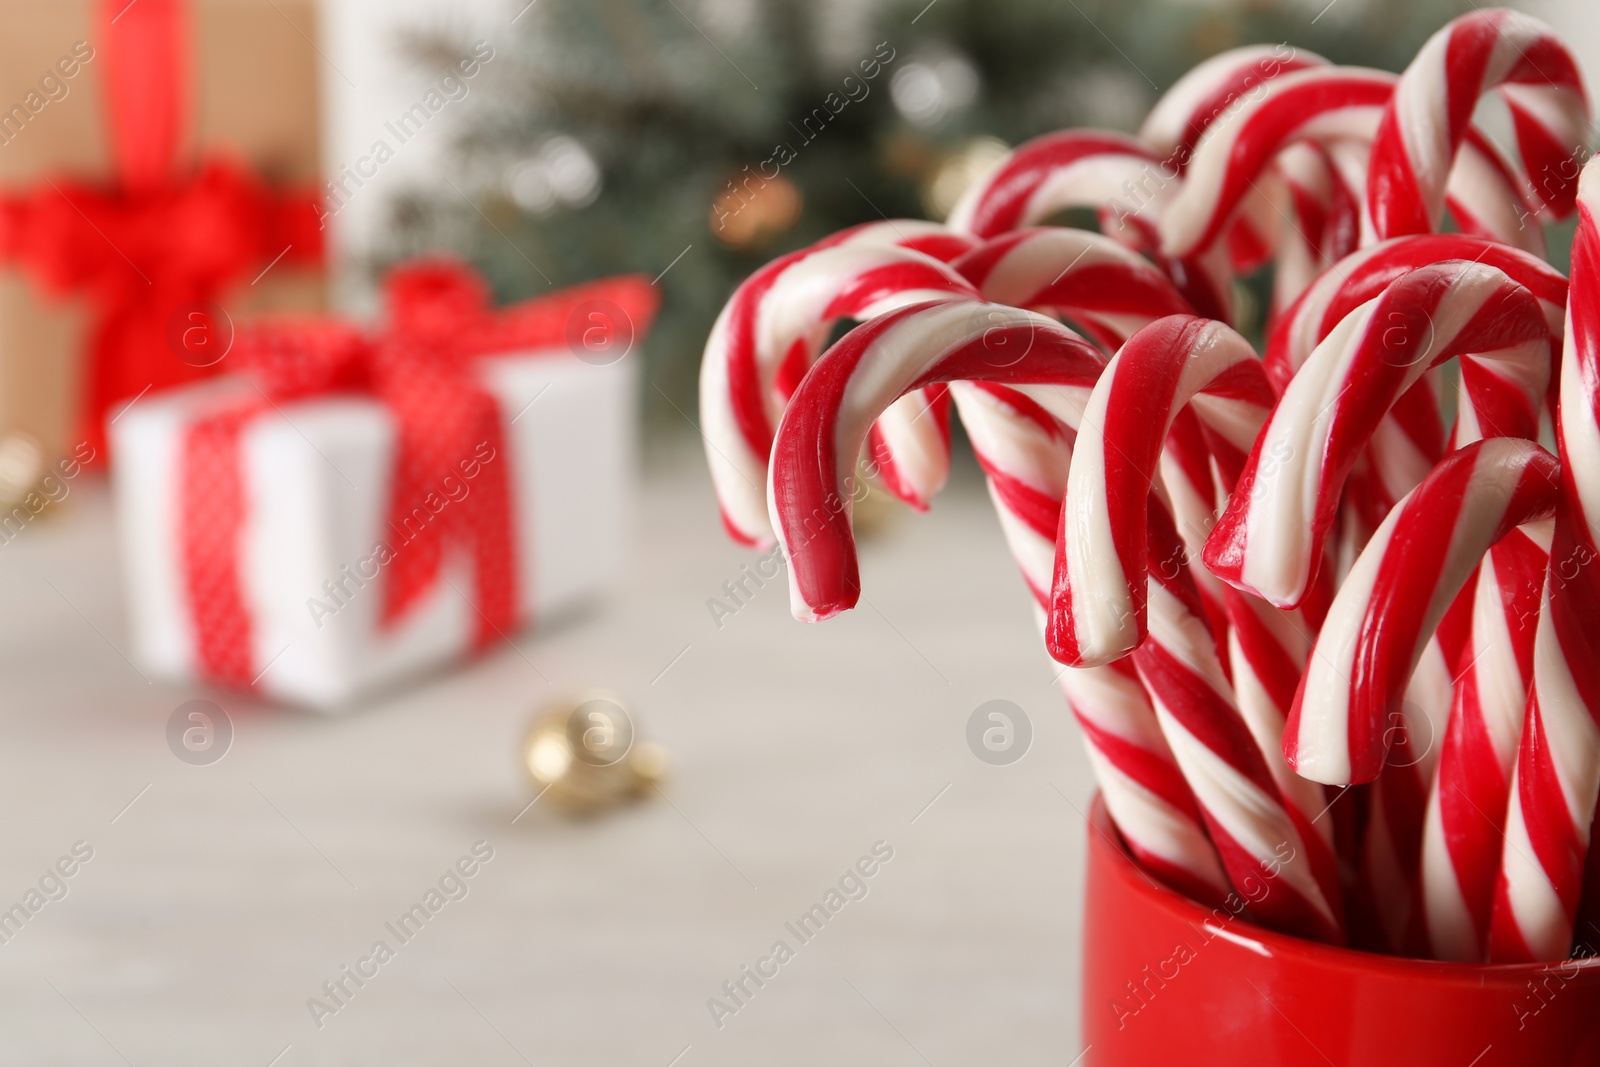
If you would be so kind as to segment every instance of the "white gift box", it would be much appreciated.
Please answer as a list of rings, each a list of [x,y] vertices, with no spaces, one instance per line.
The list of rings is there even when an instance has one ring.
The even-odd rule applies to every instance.
[[[471,558],[448,547],[439,579],[420,601],[388,627],[380,626],[382,567],[371,581],[359,579],[379,543],[397,541],[387,525],[396,440],[396,420],[377,398],[340,395],[279,404],[254,418],[240,436],[239,454],[247,500],[238,556],[241,584],[252,624],[252,662],[262,670],[256,687],[267,697],[328,710],[468,655],[477,623]],[[554,614],[603,593],[618,583],[636,488],[633,361],[595,367],[564,351],[487,357],[477,364],[482,384],[500,405],[507,454],[491,462],[509,462],[518,578],[517,617],[523,623]],[[186,428],[232,397],[258,395],[248,381],[225,379],[145,398],[125,411],[111,427],[115,459],[113,481],[135,656],[145,670],[172,680],[202,682],[180,555],[179,456]]]

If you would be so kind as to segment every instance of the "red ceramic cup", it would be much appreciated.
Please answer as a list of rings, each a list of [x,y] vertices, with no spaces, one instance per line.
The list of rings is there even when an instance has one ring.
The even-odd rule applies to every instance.
[[[1541,965],[1469,965],[1396,958],[1320,945],[1266,930],[1221,910],[1214,911],[1152,881],[1130,858],[1098,798],[1090,815],[1082,1008],[1087,1064],[1105,1067],[1234,1067],[1245,1064],[1285,1067],[1573,1067],[1600,1064],[1600,959]]]

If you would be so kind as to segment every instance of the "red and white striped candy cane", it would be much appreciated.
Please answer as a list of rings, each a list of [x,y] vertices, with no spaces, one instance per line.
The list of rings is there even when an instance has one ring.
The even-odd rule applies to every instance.
[[[1149,543],[1159,564],[1150,569],[1147,594],[1149,635],[1130,657],[1148,691],[1175,759],[1189,782],[1234,887],[1251,900],[1251,912],[1263,925],[1316,940],[1337,943],[1344,941],[1338,872],[1331,849],[1306,820],[1285,804],[1261,751],[1234,703],[1232,691],[1187,569],[1161,567],[1158,561],[1179,544],[1170,516],[1153,496],[1149,500]]]
[[[1377,131],[1371,156],[1368,201],[1379,237],[1436,231],[1441,217],[1446,180],[1480,97],[1496,88],[1511,112],[1529,192],[1558,218],[1570,213],[1578,170],[1577,159],[1586,142],[1590,110],[1575,58],[1549,27],[1529,16],[1502,8],[1461,15],[1428,39],[1401,77]]]
[[[1285,44],[1270,45],[1250,45],[1228,50],[1202,61],[1179,78],[1155,104],[1140,127],[1139,137],[1156,151],[1185,169],[1192,158],[1194,146],[1210,126],[1230,120],[1235,113],[1261,94],[1263,85],[1275,78],[1308,68],[1329,66],[1326,58]]]
[[[1531,194],[1519,169],[1478,128],[1469,127],[1459,146],[1445,189],[1445,202],[1460,232],[1511,245],[1541,258],[1545,253],[1544,231],[1538,220],[1540,204]]]
[[[1569,288],[1564,275],[1534,255],[1480,237],[1429,234],[1393,239],[1357,250],[1334,264],[1311,285],[1272,328],[1264,358],[1269,377],[1280,394],[1317,345],[1353,310],[1375,297],[1400,276],[1421,267],[1451,259],[1475,261],[1496,268],[1527,289],[1540,301],[1552,339],[1559,343]]]
[[[1175,191],[1176,168],[1139,140],[1113,131],[1074,129],[1047,134],[1022,144],[997,163],[991,171],[964,192],[945,223],[953,230],[985,238],[1032,225],[1068,207],[1100,208],[1116,200],[1133,196],[1162,205]],[[1162,175],[1162,166],[1170,168],[1170,174]]]
[[[1120,133],[1095,130],[1066,130],[1036,138],[1019,146],[963,194],[947,221],[950,228],[985,238],[1033,225],[1066,208],[1085,207],[1100,211],[1103,229],[1133,247],[1155,251],[1153,238],[1163,210],[1180,185],[1177,166],[1137,140]],[[1231,275],[1226,248],[1179,261],[1156,255],[1158,264],[1197,312],[1226,321],[1232,315]]]
[[[937,387],[908,395],[884,413],[874,425],[867,441],[874,478],[885,490],[918,510],[924,510],[943,485],[949,472],[949,399],[943,387]],[[884,220],[854,226],[819,242],[817,246],[885,244],[921,252],[948,264],[972,248],[974,239],[943,226],[919,220]],[[871,317],[862,313],[855,318]]]
[[[1226,609],[1229,617],[1228,644],[1232,686],[1239,711],[1266,760],[1267,766],[1284,798],[1331,846],[1334,821],[1322,818],[1332,801],[1324,785],[1296,775],[1281,757],[1283,732],[1316,632],[1297,612],[1287,612],[1231,588],[1226,590]]]
[[[1559,344],[1567,287],[1564,276],[1535,256],[1485,239],[1455,235],[1421,235],[1384,242],[1349,255],[1316,280],[1304,295],[1273,325],[1265,357],[1269,377],[1280,392],[1298,368],[1335,325],[1358,306],[1379,295],[1388,284],[1409,270],[1448,259],[1472,260],[1494,266],[1531,291],[1540,301],[1554,343]],[[1442,455],[1446,442],[1438,400],[1429,386],[1420,383],[1401,397],[1380,425],[1368,454],[1371,475],[1363,482],[1363,507],[1367,510],[1366,525],[1373,528],[1391,506],[1422,479]],[[1357,538],[1352,545],[1358,550],[1365,538]]]
[[[987,303],[943,302],[913,306],[875,318],[846,335],[818,360],[791,399],[774,439],[768,494],[771,521],[788,561],[792,612],[804,622],[825,619],[854,606],[859,598],[859,570],[850,523],[853,461],[878,413],[909,391],[948,381],[989,381],[1022,390],[1057,416],[1074,422],[1105,360],[1087,340],[1043,315]]]
[[[1147,503],[1159,456],[1177,414],[1190,404],[1206,428],[1213,459],[1227,475],[1238,471],[1237,456],[1249,448],[1274,399],[1255,353],[1244,339],[1221,323],[1187,316],[1168,316],[1135,333],[1110,362],[1091,396],[1075,451],[1058,547],[1047,640],[1050,653],[1060,662],[1080,667],[1112,662],[1136,648],[1146,635],[1145,596],[1148,546]]]
[[[1488,549],[1515,527],[1551,517],[1557,498],[1557,462],[1532,441],[1496,437],[1453,452],[1385,518],[1337,592],[1303,676],[1285,732],[1285,756],[1301,775],[1333,785],[1371,781],[1382,770],[1392,736],[1389,727],[1429,637]]]
[[[1170,256],[1189,256],[1211,247],[1221,238],[1240,204],[1280,152],[1294,141],[1369,140],[1396,81],[1394,74],[1354,67],[1323,67],[1298,71],[1267,82],[1260,93],[1226,121],[1217,123],[1197,145],[1182,186],[1161,215],[1162,252]]]
[[[1243,46],[1206,59],[1186,73],[1159,99],[1140,128],[1139,138],[1183,172],[1190,162],[1196,142],[1212,124],[1230,120],[1234,113],[1259,94],[1264,83],[1282,75],[1328,63],[1321,57],[1285,44]],[[1277,207],[1265,196],[1250,197],[1227,234],[1232,271],[1241,274],[1251,271],[1271,258],[1274,249],[1284,240],[1294,240],[1291,227],[1282,226]]]
[[[1175,761],[1142,685],[1130,663],[1098,668],[1061,671],[1059,683],[1080,726],[1102,796],[1131,851],[1149,873],[1193,899],[1217,905],[1230,889],[1216,851],[1206,834],[1193,794]],[[1009,547],[1038,606],[1041,627],[1054,559],[1054,539],[1070,461],[1070,430],[1031,399],[1007,387],[975,382],[956,382],[950,389],[987,481]]]
[[[1496,883],[1490,930],[1490,959],[1496,963],[1564,959],[1569,954],[1591,838],[1595,798],[1600,791],[1600,701],[1593,696],[1600,684],[1600,609],[1600,582],[1596,582],[1594,538],[1564,515],[1557,523],[1535,639],[1533,681],[1511,783],[1500,875]]]
[[[948,253],[967,241],[939,227],[903,222],[859,228],[782,258],[761,269],[738,288],[715,323],[700,368],[700,411],[708,461],[727,531],[740,542],[758,544],[771,539],[765,508],[765,478],[774,424],[788,393],[814,357],[815,348],[834,319],[864,317],[909,303],[945,296],[976,297],[976,291],[958,273],[930,256],[889,243],[898,232],[905,240]],[[935,490],[947,466],[944,422],[939,418],[923,419],[920,430],[904,431],[937,398],[910,398],[903,419],[889,418],[889,450],[900,462],[890,464],[905,478],[890,485],[909,492],[921,474],[923,494]]]
[[[1362,860],[1358,909],[1369,915],[1373,943],[1391,950],[1401,950],[1412,915],[1437,738],[1444,729],[1442,716],[1406,706],[1408,688],[1436,627],[1491,547],[1519,525],[1547,520],[1556,505],[1558,468],[1554,457],[1529,440],[1497,437],[1454,452],[1390,512],[1361,553],[1335,597],[1302,678],[1285,731],[1284,755],[1301,775],[1338,784],[1379,779]],[[1436,694],[1449,693],[1449,673],[1442,672],[1430,683]]]
[[[1491,926],[1491,956],[1496,960],[1561,959],[1569,952],[1600,779],[1600,566],[1595,565],[1600,552],[1600,164],[1591,161],[1582,171],[1577,196],[1579,219],[1572,250],[1572,284],[1561,373],[1557,441],[1562,461],[1562,508],[1557,517],[1534,651],[1534,683],[1521,736],[1507,819],[1506,839]]]
[[[1425,821],[1421,869],[1423,917],[1428,947],[1435,958],[1469,962],[1485,961],[1494,887],[1499,874],[1510,783],[1532,676],[1532,652],[1541,592],[1549,554],[1549,528],[1542,524],[1537,528],[1510,531],[1484,558],[1471,599],[1470,634],[1453,699]]]
[[[1466,367],[1462,375],[1484,434],[1534,437],[1550,369],[1550,341],[1542,309],[1528,290],[1487,264],[1449,261],[1423,267],[1402,276],[1339,322],[1290,381],[1257,440],[1237,486],[1207,544],[1204,563],[1224,581],[1282,607],[1295,607],[1306,595],[1336,515],[1345,480],[1386,413],[1431,367],[1460,356]]]

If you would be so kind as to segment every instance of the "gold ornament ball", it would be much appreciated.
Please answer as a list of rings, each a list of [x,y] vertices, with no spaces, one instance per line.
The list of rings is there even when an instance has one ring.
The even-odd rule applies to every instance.
[[[30,435],[22,432],[12,432],[0,437],[0,506],[7,510],[23,501],[40,483],[46,472],[45,454],[42,445]]]
[[[665,776],[668,758],[660,745],[639,738],[633,715],[618,695],[598,689],[556,701],[542,708],[534,719],[522,749],[523,765],[538,795],[572,814],[593,814],[645,793]]]

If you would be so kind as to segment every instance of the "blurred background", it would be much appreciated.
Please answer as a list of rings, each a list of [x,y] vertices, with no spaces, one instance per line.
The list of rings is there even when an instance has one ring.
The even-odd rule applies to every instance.
[[[825,4],[781,1],[693,5],[664,0],[608,0],[590,5],[534,4],[518,21],[478,89],[483,96],[452,131],[438,163],[469,180],[456,190],[423,176],[400,183],[369,252],[379,261],[443,245],[473,259],[505,298],[533,294],[547,284],[624,271],[655,275],[684,253],[662,280],[663,316],[646,350],[651,383],[645,404],[651,429],[683,430],[667,399],[690,411],[699,358],[710,324],[734,285],[762,263],[847,226],[886,217],[943,218],[966,185],[1009,147],[1046,131],[1076,126],[1134,132],[1162,91],[1202,59],[1240,44],[1285,41],[1340,63],[1400,70],[1434,29],[1475,5],[1444,0],[1409,3],[1190,0],[1079,4],[1063,0],[920,0]],[[454,4],[450,12],[417,18],[406,33],[409,55],[453,55],[474,38]],[[893,56],[824,123],[811,117],[862,58]],[[1519,5],[1583,36],[1577,3]],[[1267,279],[1256,278],[1254,308],[1264,307]]]
[[[638,274],[660,297],[655,323],[632,354],[624,441],[641,474],[570,488],[571,515],[617,496],[628,545],[603,596],[508,633],[477,658],[325,715],[148,671],[131,602],[143,578],[102,468],[58,478],[63,489],[0,545],[0,811],[0,1062],[24,1064],[549,1064],[1078,1063],[1081,864],[1092,777],[971,455],[959,443],[952,484],[928,517],[883,503],[868,518],[862,608],[815,628],[791,620],[782,583],[723,535],[695,427],[698,361],[713,319],[738,282],[761,264],[841,228],[882,218],[943,218],[967,183],[1018,142],[1069,125],[1134,131],[1159,95],[1199,60],[1238,44],[1287,42],[1337,61],[1399,71],[1436,28],[1474,5],[1446,0],[839,0],[202,0],[192,86],[197,140],[241,150],[266,176],[315,191],[328,271],[296,280],[267,253],[234,282],[238,309],[323,309],[375,321],[384,271],[421,253],[456,253],[508,304],[611,275]],[[0,488],[18,502],[71,446],[89,311],[68,290],[46,297],[10,251],[0,306]],[[526,761],[531,722],[597,688],[612,692],[630,728],[665,752],[628,803],[575,816],[543,797]],[[0,120],[0,183],[10,188],[111,168],[95,59],[14,132]],[[24,101],[60,56],[99,32],[87,5],[0,0],[0,101]],[[1517,4],[1566,34],[1591,80],[1600,75],[1600,33],[1587,0]],[[1017,758],[996,765],[969,743],[972,715],[996,699],[1021,715]],[[801,943],[787,929],[866,856],[876,872],[818,936]],[[170,724],[192,699],[216,710],[217,756],[188,759]],[[549,401],[530,412],[580,447],[612,423]],[[391,925],[436,889],[445,899],[420,932]],[[782,941],[797,951],[763,984],[742,977]],[[1270,278],[1256,277],[1241,326],[1257,333]],[[8,929],[2,910],[16,901],[30,917]]]

